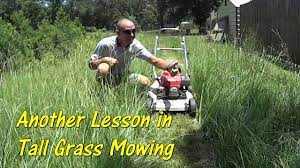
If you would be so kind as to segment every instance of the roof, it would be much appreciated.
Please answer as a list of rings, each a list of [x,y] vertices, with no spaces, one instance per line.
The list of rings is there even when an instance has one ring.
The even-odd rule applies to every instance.
[[[247,3],[253,0],[230,0],[236,7],[241,7],[239,6]]]

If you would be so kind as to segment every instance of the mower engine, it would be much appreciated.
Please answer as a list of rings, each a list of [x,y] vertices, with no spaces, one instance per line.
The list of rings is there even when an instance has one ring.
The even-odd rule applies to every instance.
[[[163,92],[166,97],[171,98],[178,98],[180,95],[180,90],[179,90],[181,86],[182,82],[181,73],[180,74],[180,69],[175,67],[170,71],[163,71],[159,81],[160,87],[160,88],[165,91]]]

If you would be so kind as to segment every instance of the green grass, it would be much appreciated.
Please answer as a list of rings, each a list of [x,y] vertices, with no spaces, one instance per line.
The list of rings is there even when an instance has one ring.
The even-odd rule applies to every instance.
[[[300,79],[299,75],[283,70],[257,55],[245,53],[226,45],[208,43],[197,37],[187,37],[191,60],[191,77],[199,108],[197,118],[192,119],[184,115],[174,115],[171,127],[158,129],[154,125],[158,115],[152,116],[150,128],[90,128],[89,122],[83,122],[79,128],[16,128],[16,124],[22,112],[26,110],[32,114],[50,114],[61,111],[68,115],[87,115],[90,119],[94,111],[101,111],[101,116],[108,115],[147,115],[145,88],[137,85],[129,85],[123,82],[119,88],[101,87],[94,79],[94,72],[88,69],[87,62],[98,41],[107,34],[98,33],[78,41],[78,47],[72,53],[69,60],[58,60],[51,56],[40,62],[33,63],[22,70],[5,74],[0,84],[0,143],[1,147],[0,156],[0,167],[172,167],[300,167]],[[49,139],[52,147],[59,139],[64,138],[71,143],[85,143],[104,144],[103,154],[99,157],[56,157],[49,151],[48,156],[40,157],[18,156],[21,145],[18,140],[24,138],[31,138],[33,142],[38,142],[42,139]],[[161,157],[123,157],[117,156],[109,157],[108,152],[110,144],[114,138],[121,140],[126,138],[131,143],[148,143],[154,140],[159,143],[175,143],[175,150],[172,159],[164,162]],[[152,72],[149,64],[140,60],[134,60],[131,70],[150,76]],[[154,47],[154,35],[139,34],[138,39],[151,51]],[[169,38],[163,38],[161,45],[166,46],[176,46],[176,40]],[[161,57],[180,59],[180,54],[170,53],[161,53]]]

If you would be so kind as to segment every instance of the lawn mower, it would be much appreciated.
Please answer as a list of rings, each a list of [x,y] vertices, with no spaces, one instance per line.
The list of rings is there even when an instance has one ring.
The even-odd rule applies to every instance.
[[[189,64],[189,55],[184,36],[181,36],[181,48],[159,48],[158,46],[159,40],[157,35],[155,41],[154,55],[157,56],[157,52],[165,50],[166,51],[173,51],[182,52],[184,56],[185,68],[185,72],[183,76],[181,69],[178,64],[170,69],[163,71],[159,77],[157,74],[156,69],[153,65],[153,76],[155,80],[150,87],[150,89],[148,92],[148,106],[151,112],[159,111],[170,112],[187,112],[190,116],[195,117],[196,113],[196,107],[197,109],[196,101],[192,93],[192,89],[190,77]]]

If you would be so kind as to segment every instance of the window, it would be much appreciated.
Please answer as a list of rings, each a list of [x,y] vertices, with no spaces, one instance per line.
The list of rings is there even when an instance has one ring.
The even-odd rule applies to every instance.
[[[225,0],[225,6],[227,6],[227,0]]]

